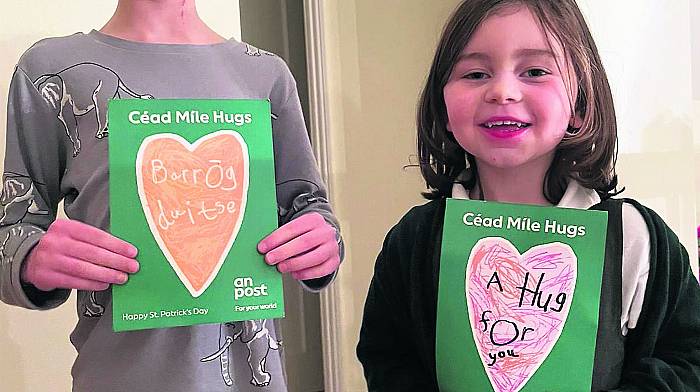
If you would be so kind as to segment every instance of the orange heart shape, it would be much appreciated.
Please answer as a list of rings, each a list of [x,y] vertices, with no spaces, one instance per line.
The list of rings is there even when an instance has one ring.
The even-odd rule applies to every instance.
[[[136,169],[138,192],[147,221],[156,241],[172,267],[193,297],[199,297],[216,277],[235,240],[243,220],[249,184],[249,158],[247,144],[236,131],[222,130],[202,137],[192,144],[176,134],[158,134],[147,137],[142,143],[137,154]]]

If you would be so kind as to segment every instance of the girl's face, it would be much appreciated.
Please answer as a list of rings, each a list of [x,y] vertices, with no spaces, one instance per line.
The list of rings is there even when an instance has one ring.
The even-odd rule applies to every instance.
[[[447,127],[464,149],[474,155],[480,169],[486,166],[501,169],[532,169],[531,174],[543,175],[551,163],[556,148],[563,137],[572,117],[571,107],[576,98],[567,92],[576,91],[573,71],[558,44],[551,39],[551,50],[546,36],[526,6],[506,9],[485,19],[474,33],[455,65],[443,90],[448,117]]]

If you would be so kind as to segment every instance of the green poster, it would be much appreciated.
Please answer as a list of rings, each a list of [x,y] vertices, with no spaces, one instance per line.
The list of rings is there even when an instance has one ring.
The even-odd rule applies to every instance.
[[[284,311],[281,276],[275,268],[265,264],[256,247],[258,242],[277,227],[277,210],[275,188],[270,103],[266,100],[138,100],[112,100],[109,104],[109,144],[111,233],[137,246],[141,269],[123,286],[113,286],[113,329],[119,331],[283,317]]]
[[[461,391],[465,390],[506,392],[525,391],[590,391],[597,331],[601,284],[607,228],[607,212],[448,199],[446,207],[440,265],[436,346],[438,380],[442,391]]]

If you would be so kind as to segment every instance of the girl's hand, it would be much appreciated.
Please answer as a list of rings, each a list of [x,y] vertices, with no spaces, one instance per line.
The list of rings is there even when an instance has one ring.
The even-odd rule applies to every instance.
[[[139,265],[135,258],[138,252],[134,246],[99,229],[81,222],[72,220],[57,220],[51,224],[46,233],[28,255],[22,267],[21,277],[22,281],[33,284],[38,290],[49,291],[59,288],[99,291],[107,289],[110,284],[123,284],[128,280],[128,273],[138,272]]]
[[[265,256],[266,263],[277,266],[278,270],[283,273],[290,273],[296,280],[305,280],[322,277],[333,273],[340,265],[339,246],[337,240],[335,228],[326,222],[320,213],[312,212],[300,216],[277,229],[258,243],[258,251]]]

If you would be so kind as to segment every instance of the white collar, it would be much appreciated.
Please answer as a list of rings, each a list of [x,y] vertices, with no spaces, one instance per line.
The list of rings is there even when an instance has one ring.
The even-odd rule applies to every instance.
[[[601,200],[598,194],[593,190],[582,186],[576,181],[570,180],[567,186],[567,188],[557,207],[583,209],[587,209],[596,204],[600,203]],[[464,199],[469,200],[469,193],[461,183],[453,183],[452,197],[456,199]]]

